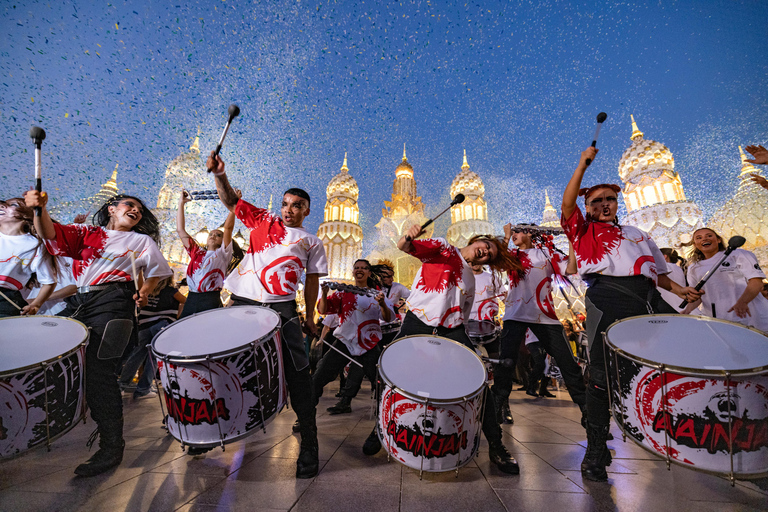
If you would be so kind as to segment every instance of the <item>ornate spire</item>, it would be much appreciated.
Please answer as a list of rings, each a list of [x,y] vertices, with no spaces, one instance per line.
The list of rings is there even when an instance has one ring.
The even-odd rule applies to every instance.
[[[549,190],[545,189],[545,210],[552,209],[554,209],[552,205],[551,204],[550,199],[548,195],[548,191]]]
[[[748,178],[755,174],[760,174],[759,170],[753,166],[750,162],[747,162],[747,157],[743,150],[742,146],[739,146],[739,148],[742,165],[739,177],[742,181],[741,180],[742,184],[749,183]]]
[[[189,149],[193,152],[200,153],[199,142],[200,131],[200,127],[198,127],[197,134],[192,145]]]
[[[341,169],[342,172],[348,172],[347,161],[347,152],[345,152],[344,160]]]
[[[403,153],[403,162],[405,162],[407,161],[406,152],[406,145],[404,142]]]
[[[642,137],[645,135],[639,130],[637,125],[632,114],[631,113],[631,118],[633,131],[631,137],[629,137],[633,140],[638,137]]]
[[[464,170],[468,170],[470,167],[468,163],[466,153],[466,149],[464,149],[463,163],[461,169]]]
[[[111,177],[108,181],[107,183],[111,183],[110,182],[115,185],[115,189],[116,187],[116,183],[117,171],[119,164],[116,164]]]
[[[270,198],[268,204],[267,210],[270,211],[272,210],[273,202],[273,196],[274,195],[270,194]]]

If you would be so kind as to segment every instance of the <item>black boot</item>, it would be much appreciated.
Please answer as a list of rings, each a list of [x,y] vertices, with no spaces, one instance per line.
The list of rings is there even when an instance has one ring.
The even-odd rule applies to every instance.
[[[382,446],[377,434],[376,428],[375,426],[373,430],[365,441],[362,449],[364,454],[369,456],[377,454],[381,449]]]
[[[508,394],[497,392],[496,387],[492,388],[494,410],[497,423],[502,424],[513,424],[514,422],[509,406],[509,401]]]
[[[99,439],[99,450],[86,462],[78,466],[74,471],[78,476],[89,477],[98,475],[120,464],[122,460],[125,443],[122,436],[123,430],[123,418],[101,421],[89,440],[88,445],[90,447],[98,435]]]
[[[319,462],[317,432],[315,421],[307,420],[301,423],[301,439],[300,452],[297,463],[296,477],[302,479],[312,478],[318,474],[319,468]]]
[[[595,481],[607,481],[607,474],[606,467],[610,465],[612,460],[611,454],[606,444],[609,426],[594,426],[588,423],[587,428],[587,450],[584,458],[581,464],[582,477],[588,480]]]
[[[526,394],[533,397],[538,398],[537,386],[537,382],[531,382],[527,388],[526,390]]]
[[[342,396],[338,402],[333,406],[327,408],[327,411],[332,415],[344,414],[348,414],[352,412],[351,405],[351,397]]]
[[[501,404],[501,413],[502,423],[510,425],[514,424],[514,420],[510,409],[508,400],[504,400]]]
[[[549,377],[545,377],[541,379],[541,382],[539,390],[539,395],[542,397],[546,397],[550,398],[555,397],[555,395],[548,391],[547,386],[549,379]]]
[[[489,457],[491,462],[497,466],[500,471],[509,474],[520,474],[519,465],[506,448],[501,441],[491,443],[489,440]]]

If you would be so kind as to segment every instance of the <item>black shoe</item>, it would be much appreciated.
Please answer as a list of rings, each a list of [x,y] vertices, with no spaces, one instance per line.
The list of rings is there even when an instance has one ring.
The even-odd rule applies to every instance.
[[[187,449],[186,453],[187,455],[195,457],[196,456],[200,456],[212,450],[210,447],[206,448],[195,446],[189,446]]]
[[[588,480],[601,482],[608,480],[606,467],[610,465],[612,461],[611,454],[606,444],[609,426],[598,426],[588,425],[587,430],[587,450],[584,458],[581,464],[581,469],[582,477]]]
[[[351,397],[341,397],[341,399],[333,406],[327,408],[327,410],[331,415],[348,414],[352,412],[351,405]]]
[[[549,392],[546,388],[542,390],[541,389],[539,394],[541,397],[552,398],[557,396]]]
[[[537,397],[539,396],[534,387],[533,389],[530,387],[526,389],[526,394],[535,398],[539,398]]]
[[[365,441],[362,449],[364,454],[370,456],[377,454],[381,449],[382,446],[377,434],[375,427],[374,429]]]
[[[614,437],[610,431],[607,433],[606,440],[614,440]]]
[[[302,438],[300,452],[297,462],[296,477],[300,479],[306,479],[315,477],[318,474],[319,466],[318,445],[316,428],[303,429],[301,435]]]
[[[301,428],[299,420],[297,419],[292,426],[292,432],[295,433],[299,433],[301,430]]]
[[[510,425],[514,424],[514,420],[509,406],[508,400],[501,403],[501,411],[502,423]]]
[[[519,466],[517,462],[508,451],[504,445],[499,440],[498,444],[489,444],[489,457],[491,462],[496,465],[499,470],[505,473],[515,475],[520,473]]]
[[[114,420],[102,422],[97,429],[91,436],[88,442],[89,448],[93,443],[98,435],[99,439],[99,449],[89,460],[84,463],[79,465],[75,470],[76,475],[84,477],[92,477],[103,473],[110,469],[119,465],[122,461],[125,444],[122,435],[123,421],[121,417],[119,420]]]

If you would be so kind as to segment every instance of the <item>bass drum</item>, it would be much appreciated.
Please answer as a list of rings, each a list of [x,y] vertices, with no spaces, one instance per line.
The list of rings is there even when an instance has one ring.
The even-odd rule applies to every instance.
[[[613,417],[626,435],[645,449],[683,466],[735,478],[759,477],[768,474],[768,338],[759,331],[736,323],[705,317],[678,315],[647,315],[624,319],[611,325],[605,333],[606,359]]]
[[[0,457],[10,457],[44,443],[50,447],[51,442],[72,429],[85,415],[86,406],[84,398],[84,372],[85,350],[89,335],[88,330],[82,323],[68,318],[49,316],[23,316],[0,318]]]
[[[473,351],[452,340],[433,336],[408,336],[396,340],[384,349],[379,360],[379,372],[380,380],[377,431],[384,447],[390,455],[405,465],[420,471],[440,472],[458,469],[471,461],[478,451],[481,429],[483,401],[487,375],[483,362]]]
[[[269,308],[253,306],[237,306],[201,312],[177,321],[156,335],[152,342],[152,353],[156,359],[164,394],[164,403],[167,411],[166,422],[169,433],[183,444],[204,448],[227,444],[243,438],[266,426],[286,404],[286,392],[280,343],[280,316]]]

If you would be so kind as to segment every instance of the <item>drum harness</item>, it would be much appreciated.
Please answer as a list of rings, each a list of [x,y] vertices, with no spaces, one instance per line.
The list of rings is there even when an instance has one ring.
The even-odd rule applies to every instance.
[[[651,302],[655,286],[650,286],[648,292],[646,300],[639,295],[628,289],[616,283],[601,279],[599,281],[601,285],[633,298],[639,301],[645,305],[649,315],[655,313],[651,304]]]

